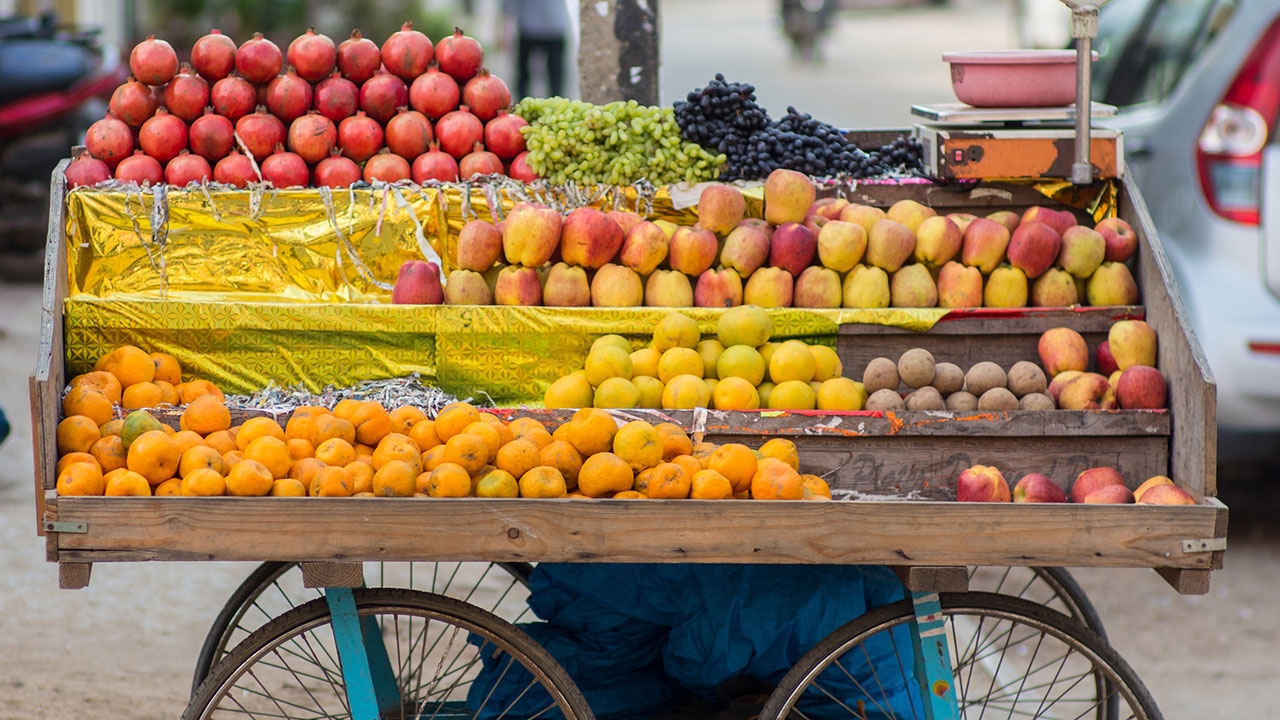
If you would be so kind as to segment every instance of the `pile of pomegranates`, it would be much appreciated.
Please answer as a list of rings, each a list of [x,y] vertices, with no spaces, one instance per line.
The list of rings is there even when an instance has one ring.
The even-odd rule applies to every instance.
[[[310,28],[283,51],[259,32],[239,45],[216,29],[194,42],[188,62],[182,62],[169,42],[150,36],[132,49],[129,60],[132,76],[114,91],[106,116],[89,127],[85,141],[87,151],[69,165],[66,174],[70,186],[91,185],[108,179],[184,186],[192,182],[211,181],[243,188],[251,182],[268,182],[277,187],[319,186],[344,187],[360,181],[448,182],[499,173],[527,182],[537,178],[525,162],[524,119],[508,112],[513,102],[506,82],[483,67],[484,47],[460,29],[435,43],[407,22],[380,46],[356,30],[339,44]]]

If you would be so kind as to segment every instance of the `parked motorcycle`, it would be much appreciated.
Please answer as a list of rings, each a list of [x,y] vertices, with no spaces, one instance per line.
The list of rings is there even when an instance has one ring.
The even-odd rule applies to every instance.
[[[97,30],[59,28],[55,14],[49,13],[36,17],[0,17],[0,273],[11,279],[30,279],[32,265],[39,266],[46,238],[51,171],[61,159],[68,157],[73,146],[82,144],[87,127],[104,114],[111,92],[127,78],[128,68],[115,49],[100,43]]]
[[[811,63],[821,61],[819,44],[822,37],[830,28],[838,0],[781,0],[780,8],[783,28],[792,45],[793,52],[802,62]]]

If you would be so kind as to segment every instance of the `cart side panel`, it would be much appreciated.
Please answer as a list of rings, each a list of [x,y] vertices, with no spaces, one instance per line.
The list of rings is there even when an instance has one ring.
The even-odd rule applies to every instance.
[[[64,349],[62,314],[62,306],[67,290],[66,253],[64,214],[66,187],[65,170],[70,161],[64,159],[52,171],[49,219],[46,248],[39,348],[30,390],[35,442],[35,489],[37,532],[43,536],[44,492],[54,488],[56,481],[55,470],[57,461],[56,428],[59,421],[61,389],[65,386]],[[48,543],[56,545],[56,536],[50,536]]]

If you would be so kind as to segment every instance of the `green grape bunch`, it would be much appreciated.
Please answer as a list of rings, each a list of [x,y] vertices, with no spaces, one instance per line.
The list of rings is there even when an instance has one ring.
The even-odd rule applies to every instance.
[[[633,99],[600,105],[559,97],[521,99],[513,111],[530,123],[523,131],[528,152],[527,162],[534,171],[554,184],[573,182],[580,185],[628,185],[644,180],[656,185],[715,180],[727,158],[722,154],[712,154],[700,145],[684,141],[672,108],[641,105]]]

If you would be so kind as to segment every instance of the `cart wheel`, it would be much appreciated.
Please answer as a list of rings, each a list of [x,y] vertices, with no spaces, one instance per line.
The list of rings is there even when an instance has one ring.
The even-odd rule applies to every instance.
[[[411,590],[388,588],[354,590],[355,610],[363,626],[376,622],[386,651],[382,659],[394,681],[400,707],[382,712],[382,717],[486,718],[511,716],[505,703],[513,698],[539,707],[521,717],[563,717],[567,720],[594,720],[581,692],[556,660],[527,634],[493,614],[453,598]],[[222,660],[196,692],[183,716],[184,720],[205,720],[224,717],[321,718],[352,718],[327,600],[320,598],[296,607],[253,632]],[[467,698],[483,665],[505,678],[524,677],[502,687],[512,692],[490,693],[477,691]]]
[[[974,591],[999,593],[1029,600],[1064,613],[1095,632],[1105,640],[1107,636],[1101,618],[1083,590],[1066,569],[1055,567],[1004,567],[970,567],[969,590]]]
[[[533,566],[527,563],[457,562],[415,562],[385,563],[371,562],[365,564],[365,583],[371,587],[399,587],[432,592],[456,598],[490,611],[512,623],[521,622],[529,612],[527,582]],[[212,667],[249,634],[270,620],[301,604],[323,596],[322,589],[304,587],[300,565],[294,562],[267,562],[258,566],[232,594],[207,633],[196,663],[192,687],[193,694],[208,675]]]
[[[1104,639],[1064,615],[1029,600],[992,593],[970,592],[940,595],[960,716],[967,719],[1024,717],[1105,718],[1158,720],[1162,717],[1146,688],[1128,665]],[[905,600],[875,609],[836,630],[798,661],[775,689],[758,718],[764,720],[823,718],[924,718],[920,690],[915,682],[911,627],[915,615],[911,600]]]

